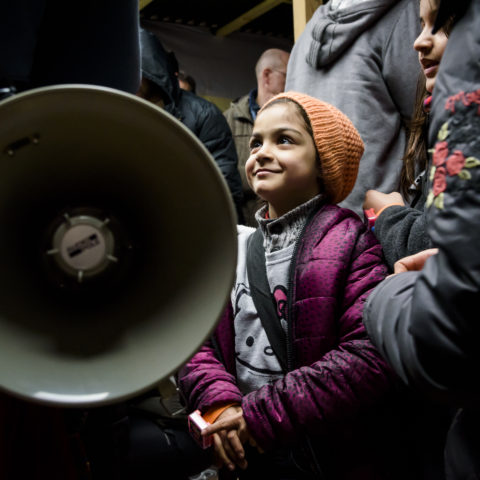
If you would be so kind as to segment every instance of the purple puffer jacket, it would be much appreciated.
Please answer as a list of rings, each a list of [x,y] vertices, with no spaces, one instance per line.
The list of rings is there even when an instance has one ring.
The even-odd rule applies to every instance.
[[[350,421],[371,411],[382,401],[392,385],[394,376],[368,338],[362,322],[362,314],[364,303],[371,290],[385,277],[387,270],[382,258],[381,247],[371,233],[367,231],[357,216],[350,211],[328,204],[319,210],[307,226],[296,247],[294,276],[289,296],[292,300],[288,311],[290,364],[290,370],[283,379],[243,396],[235,384],[235,356],[232,306],[227,307],[214,334],[214,341],[206,343],[180,372],[179,383],[190,408],[205,411],[216,404],[240,402],[250,433],[264,449],[294,444],[306,434],[331,438],[339,433],[337,425],[351,439]],[[370,478],[357,471],[357,478]]]

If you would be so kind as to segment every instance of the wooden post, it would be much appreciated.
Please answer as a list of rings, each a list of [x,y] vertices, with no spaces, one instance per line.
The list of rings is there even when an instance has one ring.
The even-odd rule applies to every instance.
[[[150,3],[153,1],[151,0],[139,0],[139,10],[141,10],[145,7]]]
[[[294,34],[294,40],[296,41],[304,29],[306,24],[312,16],[315,11],[323,2],[322,0],[293,0],[292,4],[293,10]]]

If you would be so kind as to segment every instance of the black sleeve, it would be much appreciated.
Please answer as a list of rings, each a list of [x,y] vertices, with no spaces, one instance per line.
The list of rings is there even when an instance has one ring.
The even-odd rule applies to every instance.
[[[398,206],[392,206],[383,211],[375,223],[374,233],[382,246],[387,264],[389,269],[393,271],[393,266],[396,261],[406,256],[411,255],[425,249],[430,248],[431,243],[426,230],[426,217],[423,211],[408,207]]]

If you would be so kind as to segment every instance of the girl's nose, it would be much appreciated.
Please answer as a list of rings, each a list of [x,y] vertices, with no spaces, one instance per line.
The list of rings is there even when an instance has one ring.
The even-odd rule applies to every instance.
[[[256,153],[256,160],[260,163],[265,162],[271,159],[272,154],[270,146],[268,142],[264,142],[257,152]]]
[[[431,49],[433,44],[432,39],[433,36],[431,31],[433,27],[425,26],[422,30],[419,36],[415,40],[413,45],[414,49],[418,52],[422,52],[427,51]]]

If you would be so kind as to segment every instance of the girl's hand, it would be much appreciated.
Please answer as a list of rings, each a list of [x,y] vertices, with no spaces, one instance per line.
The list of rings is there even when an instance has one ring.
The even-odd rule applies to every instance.
[[[413,255],[405,257],[397,261],[394,265],[394,274],[402,273],[409,271],[418,271],[422,270],[426,260],[433,255],[438,254],[438,250],[439,249],[435,248],[425,250]]]
[[[221,434],[213,434],[214,458],[214,465],[219,468],[225,467],[232,471],[238,466],[239,468],[246,469],[248,464],[244,456],[244,453],[239,456],[232,448],[230,441],[239,442],[238,438],[235,439],[236,435],[235,431],[228,432],[229,437]]]
[[[224,465],[232,471],[236,465],[244,470],[247,466],[247,462],[245,458],[245,451],[242,444],[250,440],[250,435],[248,431],[246,423],[243,417],[243,412],[240,406],[232,406],[225,410],[214,423],[202,431],[202,435],[213,435],[214,449],[217,462],[221,464],[220,466]]]
[[[374,211],[377,212],[387,205],[398,204],[404,205],[403,198],[399,192],[394,192],[387,194],[374,190],[369,190],[366,192],[365,199],[363,205],[363,209],[366,210],[373,208]]]

